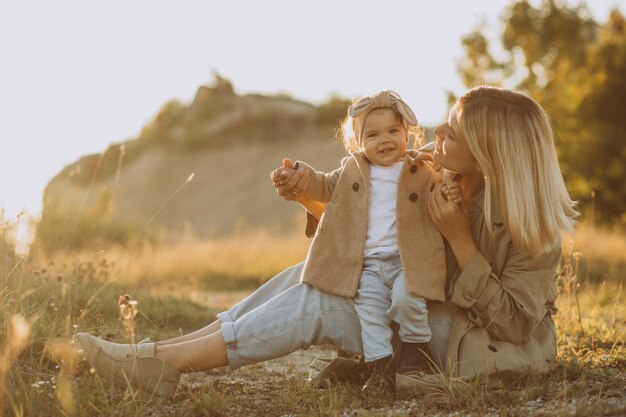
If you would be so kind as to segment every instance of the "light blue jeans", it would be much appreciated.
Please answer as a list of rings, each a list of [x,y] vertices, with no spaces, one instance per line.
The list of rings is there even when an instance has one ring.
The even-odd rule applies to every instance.
[[[428,325],[428,311],[425,299],[411,294],[405,281],[399,251],[395,250],[391,252],[378,252],[365,257],[363,263],[363,267],[355,302],[355,309],[359,317],[365,362],[371,362],[392,355],[392,340],[393,332],[391,328],[392,320],[399,325],[399,338],[402,342],[417,343],[428,343],[431,339],[431,331]]]
[[[356,353],[363,354],[359,319],[354,307],[354,299],[329,294],[307,284],[301,284],[299,280],[304,264],[300,263],[278,274],[248,297],[227,311],[218,314],[224,339],[227,347],[227,356],[231,369],[237,369],[242,366],[281,357],[300,349],[307,349],[313,345],[332,344],[341,349]],[[445,304],[429,304],[429,326],[432,332],[432,336],[429,346],[434,359],[444,363],[451,323],[451,313]]]

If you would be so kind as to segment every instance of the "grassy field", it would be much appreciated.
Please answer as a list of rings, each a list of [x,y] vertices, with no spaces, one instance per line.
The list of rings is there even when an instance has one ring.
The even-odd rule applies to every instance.
[[[114,389],[74,361],[67,341],[75,331],[88,331],[114,341],[128,340],[131,330],[139,341],[146,336],[156,340],[191,331],[212,321],[216,312],[239,299],[280,270],[303,259],[309,242],[298,235],[278,237],[266,232],[243,233],[216,241],[187,240],[171,248],[145,247],[131,251],[119,247],[93,253],[67,253],[48,258],[34,253],[24,258],[14,254],[6,236],[2,243],[0,309],[0,413],[5,416],[183,415],[216,416],[263,415],[416,416],[420,415],[609,416],[626,414],[626,312],[623,269],[626,264],[626,241],[620,234],[581,225],[572,241],[566,238],[564,261],[559,275],[560,296],[558,302],[559,355],[548,375],[524,377],[500,386],[486,387],[477,383],[452,384],[441,390],[418,395],[361,399],[358,386],[339,384],[320,390],[305,384],[308,363],[315,355],[332,356],[333,350],[326,348],[292,354],[285,358],[231,372],[226,370],[184,376],[173,400],[163,405],[146,404],[134,398],[131,391]],[[127,293],[137,302],[132,329],[121,319],[118,296]]]

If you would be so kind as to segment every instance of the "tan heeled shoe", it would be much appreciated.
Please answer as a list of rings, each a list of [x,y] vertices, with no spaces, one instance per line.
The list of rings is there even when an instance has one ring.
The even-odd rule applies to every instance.
[[[102,340],[86,333],[79,333],[73,337],[73,342],[76,348],[81,349],[87,363],[101,376],[121,387],[126,387],[130,385],[138,389],[145,399],[154,398],[161,400],[170,398],[175,391],[180,377],[180,372],[154,356],[155,344],[151,343],[136,345],[116,344]]]

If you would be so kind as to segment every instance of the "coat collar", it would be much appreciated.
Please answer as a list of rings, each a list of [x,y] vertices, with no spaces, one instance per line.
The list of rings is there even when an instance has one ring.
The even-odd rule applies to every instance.
[[[364,152],[356,151],[355,152],[351,152],[352,157],[354,158],[357,164],[357,166],[363,178],[369,178],[370,172],[370,165],[367,159],[363,153]]]
[[[494,225],[499,226],[503,226],[503,221],[499,211],[492,202],[491,207],[491,220]],[[475,207],[477,207],[484,216],[485,198],[485,188],[483,188],[478,195],[474,198]]]

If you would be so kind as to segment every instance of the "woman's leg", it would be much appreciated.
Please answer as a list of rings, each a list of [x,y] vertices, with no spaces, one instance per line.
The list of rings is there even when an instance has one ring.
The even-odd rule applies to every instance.
[[[154,355],[165,362],[165,363],[181,372],[193,372],[211,369],[228,365],[225,343],[221,331],[219,331],[209,335],[178,343],[172,343],[164,345],[158,344],[155,347],[155,351]]]
[[[298,284],[304,263],[299,263],[281,272],[264,284],[253,293],[237,304],[226,311],[218,314],[218,319],[207,326],[188,334],[178,337],[157,342],[159,346],[174,344],[203,338],[220,330],[222,322],[232,322],[248,312],[260,306],[273,297]]]
[[[456,307],[451,304],[432,302],[428,302],[428,321],[432,336],[428,345],[434,360],[443,371],[446,367],[446,361],[449,337],[452,324],[453,311]]]
[[[358,353],[362,352],[359,322],[352,299],[325,293],[307,284],[299,284],[284,291],[263,304],[243,315],[233,322],[222,322],[221,331],[195,340],[164,346],[157,345],[155,355],[171,366],[184,372],[206,370],[229,364],[232,370],[250,364],[284,356],[298,349],[306,349],[313,345],[326,344],[333,344],[342,349]]]
[[[162,346],[180,343],[197,339],[210,335],[220,330],[221,324],[219,320],[216,320],[204,327],[191,333],[190,333],[177,337],[156,342],[158,346]]]
[[[233,369],[246,365],[284,356],[299,349],[306,349],[313,345],[332,344],[341,349],[359,354],[363,353],[362,348],[360,324],[354,305],[353,299],[332,295],[306,284],[299,284],[288,289],[265,303],[243,315],[233,322],[225,322],[221,324],[222,330],[205,337],[182,343],[156,347],[156,356],[162,359],[169,365],[183,372],[200,371],[228,365]],[[429,324],[432,330],[432,338],[429,344],[434,357],[442,363],[446,354],[449,331],[451,324],[451,312],[447,305],[439,303],[430,305]]]

